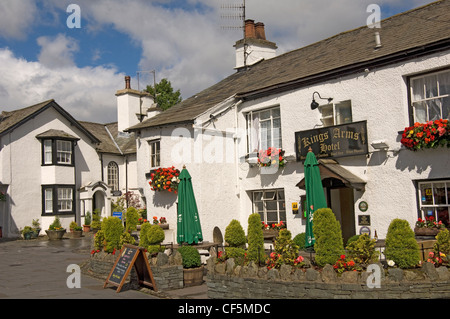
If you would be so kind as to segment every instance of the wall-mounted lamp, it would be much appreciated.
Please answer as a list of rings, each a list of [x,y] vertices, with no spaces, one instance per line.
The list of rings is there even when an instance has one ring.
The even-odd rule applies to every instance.
[[[328,100],[328,104],[329,103],[334,99],[332,98],[322,98],[318,92],[316,90],[313,94],[311,106],[312,111],[313,110],[315,109],[320,105],[315,101],[314,96],[316,94],[318,95],[320,99],[327,100]]]

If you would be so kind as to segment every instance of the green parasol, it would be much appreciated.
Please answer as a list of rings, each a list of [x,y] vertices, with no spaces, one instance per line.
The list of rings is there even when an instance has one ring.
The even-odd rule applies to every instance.
[[[305,248],[309,248],[314,246],[315,240],[313,232],[313,214],[317,209],[322,208],[326,208],[327,206],[326,198],[324,193],[317,160],[314,154],[310,148],[305,160],[304,165],[305,182],[306,194],[306,216],[307,218],[306,229]]]
[[[178,244],[187,243],[189,244],[196,243],[203,240],[200,222],[190,174],[184,166],[179,176],[180,181],[178,187],[177,228],[177,240]]]

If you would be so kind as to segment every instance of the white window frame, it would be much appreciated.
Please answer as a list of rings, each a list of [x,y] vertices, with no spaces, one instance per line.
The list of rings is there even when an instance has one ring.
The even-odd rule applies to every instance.
[[[57,197],[58,203],[58,212],[71,212],[73,209],[73,188],[59,187],[57,189],[58,199]]]
[[[411,106],[413,117],[413,122],[425,123],[426,122],[445,118],[450,119],[450,89],[447,88],[448,92],[445,91],[441,85],[441,81],[447,77],[450,87],[450,69],[442,71],[424,74],[419,76],[411,77],[409,83]],[[439,115],[436,111],[434,116],[430,117],[430,108],[439,106]],[[442,103],[446,100],[449,109],[445,112],[448,114],[443,114],[444,110],[443,108],[444,104]],[[419,82],[416,86],[414,81],[423,81],[423,85]],[[419,106],[422,110],[422,115],[419,117]],[[416,89],[419,89],[423,92],[415,92]],[[435,87],[430,84],[435,83]],[[435,82],[433,81],[433,77],[435,77]]]
[[[151,168],[153,168],[160,167],[161,163],[160,156],[160,146],[161,148],[160,140],[153,140],[148,142],[150,151],[150,164]]]
[[[419,208],[419,216],[417,217],[424,219],[429,216],[433,216],[437,222],[442,219],[447,225],[448,223],[450,204],[450,179],[444,179],[442,180],[426,180],[418,182],[417,189],[418,200]],[[443,187],[437,187],[443,184],[444,188],[444,195],[438,193]],[[445,209],[447,213],[445,218]],[[440,202],[438,199],[440,195]]]
[[[279,223],[281,220],[286,226],[287,222],[287,214],[285,197],[285,193],[284,189],[269,189],[263,190],[252,191],[251,194],[253,213],[259,213],[261,217],[261,221],[270,225],[273,223]],[[268,219],[269,214],[273,214],[276,213],[276,220]]]
[[[43,141],[44,146],[43,150],[44,154],[44,164],[52,164],[53,162],[53,158],[52,141],[51,139],[47,139]]]
[[[352,114],[352,105],[351,100],[347,100],[337,103],[332,103],[319,106],[319,109],[321,113],[321,121],[324,127],[350,123],[353,121]],[[345,112],[342,110],[350,110]]]
[[[72,141],[60,140],[56,140],[56,160],[57,164],[68,164],[68,165],[72,164]]]
[[[45,213],[49,213],[49,214],[53,213],[53,188],[45,188],[44,191],[44,209]]]
[[[273,107],[251,111],[246,114],[247,130],[247,151],[250,153],[257,152],[268,149],[269,147],[282,148],[282,134],[281,113],[280,106]],[[261,125],[262,123],[266,123],[270,126],[270,138],[267,138],[269,134],[263,137],[264,131]],[[279,133],[278,128],[274,128],[274,123],[279,121]],[[269,112],[270,116],[264,119],[262,115]]]
[[[108,163],[107,170],[107,176],[108,186],[114,191],[120,190],[119,189],[119,168],[117,163],[113,161],[112,161]]]

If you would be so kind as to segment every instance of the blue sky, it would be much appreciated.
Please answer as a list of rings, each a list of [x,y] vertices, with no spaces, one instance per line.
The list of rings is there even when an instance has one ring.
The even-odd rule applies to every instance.
[[[176,89],[180,89],[184,99],[215,83],[234,72],[235,55],[233,44],[242,37],[242,30],[224,30],[221,26],[238,25],[239,21],[221,19],[222,5],[243,3],[238,0],[59,0],[0,0],[0,110],[11,110],[31,105],[52,98],[78,119],[102,122],[116,121],[116,107],[115,92],[124,87],[124,75],[132,75],[132,87],[137,89],[137,71],[155,70],[157,81],[167,77]],[[320,40],[338,33],[364,25],[369,15],[366,11],[368,4],[375,3],[380,6],[383,18],[432,2],[428,0],[332,0],[246,0],[246,17],[265,23],[267,39],[277,43],[279,54]],[[70,14],[65,11],[70,3],[79,5],[81,12],[81,28],[68,29],[66,21]],[[153,77],[148,73],[141,73],[141,88],[152,81]]]

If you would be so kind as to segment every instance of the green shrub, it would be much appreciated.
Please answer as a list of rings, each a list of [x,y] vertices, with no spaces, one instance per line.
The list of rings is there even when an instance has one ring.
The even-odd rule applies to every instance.
[[[91,214],[88,210],[88,212],[86,212],[84,225],[90,225],[91,223]]]
[[[182,258],[183,267],[186,268],[193,268],[201,266],[201,259],[200,255],[198,251],[195,247],[191,246],[183,246],[179,248],[178,247],[178,252],[181,254]]]
[[[61,224],[59,216],[55,216],[53,223],[49,226],[49,230],[58,230],[63,229]]]
[[[253,261],[258,262],[265,260],[264,241],[264,236],[262,231],[261,222],[261,218],[258,213],[254,213],[249,216],[248,221],[248,228],[247,232],[248,238],[247,237],[248,245],[248,251],[247,256],[249,261]]]
[[[126,212],[126,231],[133,231],[137,229],[137,227],[136,227],[138,223],[139,217],[138,211],[133,207],[129,207]]]
[[[299,246],[295,244],[291,237],[291,232],[286,229],[279,230],[279,234],[275,241],[275,245],[274,249],[276,253],[281,255],[280,258],[281,258],[280,262],[284,264],[290,265],[294,265],[294,261],[298,256]]]
[[[159,226],[148,223],[144,223],[141,227],[140,234],[140,241],[139,245],[142,247],[147,248],[150,252],[149,246],[154,245],[152,246],[156,245],[159,246],[159,245],[165,238],[164,230]],[[154,248],[150,249],[154,251]]]
[[[124,244],[128,244],[133,245],[135,244],[135,238],[128,232],[123,232],[120,237],[120,248],[122,248]]]
[[[98,230],[94,237],[94,245],[96,250],[103,250],[104,248],[104,244],[105,238],[104,231],[102,230]]]
[[[420,262],[420,256],[419,247],[415,238],[414,232],[407,221],[402,219],[394,219],[390,224],[387,232],[385,246],[386,244],[385,253],[387,260],[392,260],[401,268],[409,268],[414,267]]]
[[[306,233],[300,233],[296,235],[293,240],[296,245],[299,246],[299,249],[303,249],[305,248],[306,238]]]
[[[72,221],[69,225],[69,229],[76,229],[74,228],[78,226],[78,224],[74,221]]]
[[[232,258],[235,260],[235,264],[238,265],[244,265],[245,261],[245,254],[246,252],[244,248],[238,247],[225,247],[226,257],[227,258]]]
[[[101,214],[99,210],[97,209],[95,209],[92,215],[92,219],[91,228],[94,229],[101,229],[101,224],[100,220],[101,218],[100,214]]]
[[[340,224],[336,219],[334,214],[330,208],[322,208],[315,211],[313,216],[313,231],[315,238],[315,261],[317,265],[322,267],[327,264],[334,265],[341,255],[345,253],[343,246],[343,242]]]
[[[450,253],[450,233],[448,229],[443,229],[445,230],[442,230],[437,234],[436,239],[437,240],[434,246],[434,251],[437,252],[439,251],[448,256]]]
[[[355,235],[353,236],[352,236],[347,240],[346,247],[351,243],[357,240],[361,235]]]
[[[239,221],[233,219],[227,227],[226,226],[225,233],[225,241],[232,247],[240,247],[244,245],[245,245],[246,241],[245,233]]]
[[[358,235],[357,239],[350,241],[351,237],[349,240],[350,243],[346,246],[349,257],[357,263],[365,264],[369,264],[376,261],[380,252],[375,251],[375,247],[376,241],[375,239],[371,239],[367,233],[362,235]]]
[[[116,249],[121,249],[120,242],[121,236],[124,230],[121,220],[117,217],[110,217],[104,218],[101,225],[101,229],[103,230],[105,238],[105,252],[112,253]]]

